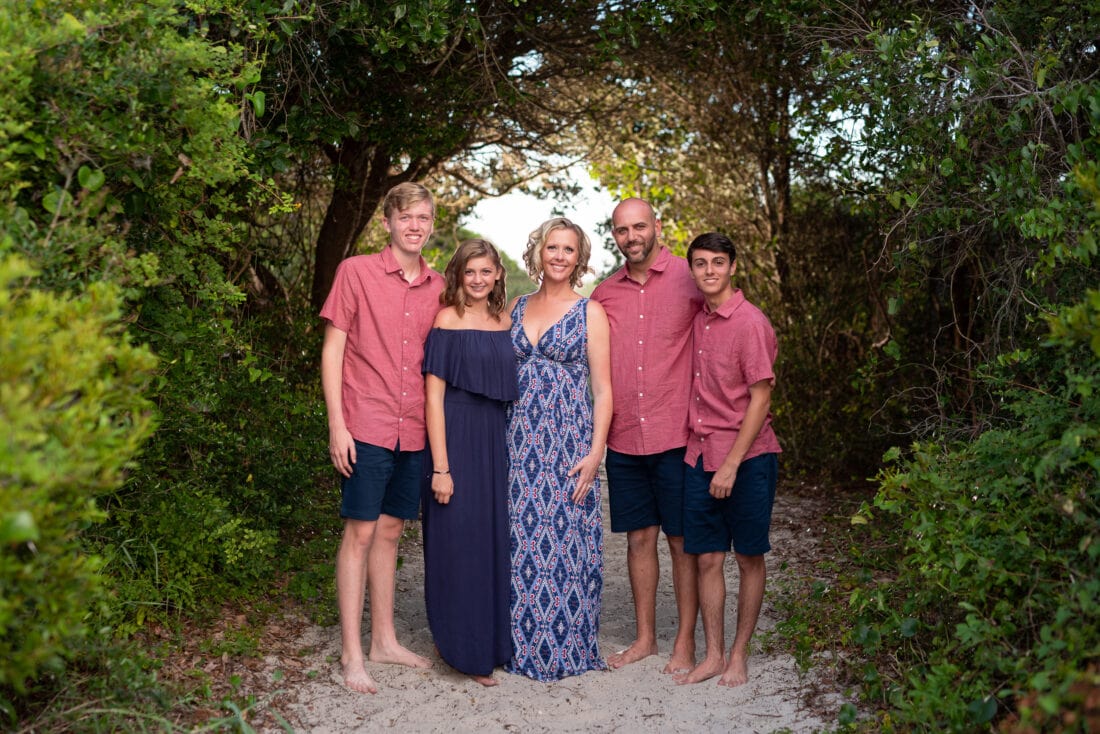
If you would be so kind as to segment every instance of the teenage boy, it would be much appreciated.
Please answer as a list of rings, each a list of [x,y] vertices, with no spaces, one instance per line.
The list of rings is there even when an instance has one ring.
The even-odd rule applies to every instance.
[[[424,343],[438,310],[443,278],[429,267],[420,254],[434,228],[434,203],[429,191],[419,184],[403,183],[391,188],[383,203],[383,224],[389,235],[388,247],[376,254],[350,257],[341,263],[321,314],[326,322],[321,364],[323,390],[328,416],[330,458],[343,479],[340,514],[345,527],[336,560],[336,578],[342,640],[342,664],[345,685],[358,692],[376,693],[376,683],[366,671],[361,631],[366,588],[370,588],[370,661],[428,668],[430,661],[398,644],[394,626],[394,592],[397,546],[406,519],[416,519],[419,510],[421,455],[426,439],[422,364]]]
[[[769,531],[777,477],[777,455],[781,450],[771,425],[770,401],[775,379],[776,337],[768,318],[731,284],[736,267],[734,244],[727,236],[713,232],[698,236],[689,246],[687,258],[695,283],[706,301],[693,326],[693,377],[689,407],[690,436],[685,459],[688,468],[685,483],[685,552],[698,555],[698,593],[706,645],[705,659],[689,673],[677,677],[677,683],[696,683],[719,675],[719,685],[734,687],[748,682],[747,649],[758,619],[765,589],[765,554],[770,550]],[[732,545],[739,571],[736,635],[727,660],[724,656],[725,579],[724,561]]]
[[[683,553],[683,497],[688,401],[691,379],[691,325],[703,302],[691,277],[687,262],[659,243],[662,225],[648,202],[632,197],[621,202],[612,213],[612,235],[627,263],[594,290],[592,298],[603,305],[610,323],[613,412],[606,463],[612,532],[627,532],[627,563],[635,610],[636,636],[631,646],[607,658],[610,668],[618,668],[657,653],[656,628],[656,593],[659,576],[657,546],[660,529],[664,529],[671,555],[672,578],[680,624],[665,673],[685,672],[695,667],[695,622],[698,612],[695,557]]]

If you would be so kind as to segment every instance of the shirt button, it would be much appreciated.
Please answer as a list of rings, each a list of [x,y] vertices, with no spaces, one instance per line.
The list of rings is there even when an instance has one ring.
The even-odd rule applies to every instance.
[[[638,371],[642,371],[643,367],[642,366],[638,366],[637,369]]]
[[[642,319],[644,319],[644,314],[639,314],[639,318]]]
[[[643,393],[639,392],[638,395],[639,397],[643,397],[644,395]]]
[[[641,417],[640,420],[641,422],[645,422],[646,419],[643,417]]]
[[[638,343],[640,345],[644,344],[643,343],[643,340],[639,340]]]

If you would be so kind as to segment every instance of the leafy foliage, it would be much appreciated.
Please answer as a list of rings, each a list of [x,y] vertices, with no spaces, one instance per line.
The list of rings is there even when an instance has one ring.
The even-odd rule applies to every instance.
[[[117,288],[96,283],[78,297],[57,296],[33,286],[34,272],[24,259],[12,254],[12,234],[0,232],[0,418],[7,437],[0,448],[0,691],[0,715],[11,716],[10,692],[24,693],[28,682],[48,671],[57,672],[79,649],[79,643],[89,632],[89,612],[106,603],[98,556],[84,554],[80,536],[105,517],[95,499],[118,486],[136,451],[153,427],[152,407],[143,395],[154,360],[148,350],[131,345],[119,325],[120,305]]]

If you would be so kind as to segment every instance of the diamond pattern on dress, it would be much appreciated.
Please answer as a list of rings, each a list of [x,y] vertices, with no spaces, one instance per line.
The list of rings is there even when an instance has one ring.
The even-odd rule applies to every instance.
[[[544,682],[607,667],[599,654],[597,638],[602,588],[602,525],[598,479],[580,506],[570,499],[577,480],[566,475],[590,450],[592,439],[592,410],[588,387],[586,299],[580,300],[532,346],[521,327],[527,299],[521,296],[512,314],[512,342],[518,363],[520,398],[510,409],[508,436],[510,461],[509,492],[512,527],[512,583],[513,657],[506,669]]]

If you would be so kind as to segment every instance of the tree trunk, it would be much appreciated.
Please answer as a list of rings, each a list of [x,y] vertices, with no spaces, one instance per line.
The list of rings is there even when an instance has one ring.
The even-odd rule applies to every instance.
[[[355,253],[356,243],[383,199],[390,186],[407,179],[408,170],[397,176],[390,177],[390,156],[385,148],[346,139],[330,156],[335,184],[332,196],[316,241],[311,303],[315,310],[320,310],[331,288],[337,267],[343,259]]]

